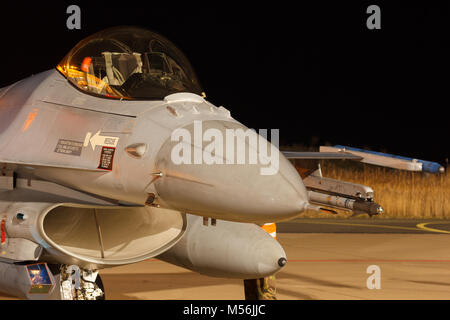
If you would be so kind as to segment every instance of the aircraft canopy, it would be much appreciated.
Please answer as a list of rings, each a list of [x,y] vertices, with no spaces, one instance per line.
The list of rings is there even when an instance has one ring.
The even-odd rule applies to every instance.
[[[81,41],[66,55],[57,68],[71,83],[81,90],[94,95],[111,98],[137,100],[159,100],[170,94],[181,92],[189,92],[201,95],[202,91],[194,71],[189,62],[179,49],[167,39],[156,33],[136,27],[116,27],[101,31]]]

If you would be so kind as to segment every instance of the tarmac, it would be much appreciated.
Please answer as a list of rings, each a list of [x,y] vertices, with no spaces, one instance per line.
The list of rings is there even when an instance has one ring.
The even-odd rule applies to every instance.
[[[277,225],[277,238],[286,251],[288,263],[277,275],[277,298],[289,300],[417,299],[450,299],[450,221],[442,220],[331,219],[298,219]],[[244,299],[243,285],[242,280],[207,277],[155,259],[150,259],[136,264],[101,270],[100,272],[106,291],[106,299],[117,299],[162,300],[166,299],[207,300],[229,300]],[[367,270],[371,266],[379,271],[379,289],[371,288],[375,282],[367,280],[374,277],[373,270]],[[12,299],[9,297],[0,295],[0,299]]]

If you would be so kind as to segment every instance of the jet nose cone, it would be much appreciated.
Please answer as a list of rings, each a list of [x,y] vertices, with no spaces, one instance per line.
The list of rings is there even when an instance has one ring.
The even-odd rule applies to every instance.
[[[213,120],[199,123],[195,122],[183,128],[164,143],[157,156],[155,167],[163,176],[155,181],[155,187],[162,203],[174,209],[208,217],[245,222],[263,223],[289,219],[301,213],[308,201],[306,190],[298,173],[288,160],[272,145],[268,141],[239,123]]]

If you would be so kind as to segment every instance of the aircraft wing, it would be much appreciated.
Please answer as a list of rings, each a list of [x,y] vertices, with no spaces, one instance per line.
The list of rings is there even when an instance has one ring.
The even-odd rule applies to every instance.
[[[383,212],[383,208],[378,204],[374,202],[374,194],[373,189],[368,186],[323,177],[320,166],[319,161],[309,161],[312,160],[322,160],[345,159],[354,160],[369,164],[411,171],[420,171],[433,173],[444,172],[444,168],[438,163],[372,151],[338,145],[332,147],[328,146],[320,146],[320,152],[292,152],[290,151],[282,152],[287,158],[292,160],[294,165],[301,176],[308,193],[311,202],[318,207],[311,206],[312,209],[325,211],[336,213],[335,211],[321,207],[324,206],[354,212],[355,214],[364,213],[371,215],[376,215]]]
[[[359,161],[364,163],[397,169],[412,171],[420,171],[434,173],[442,173],[446,170],[439,163],[423,160],[406,157],[373,151],[366,150],[347,146],[336,145],[334,146],[320,146],[320,152],[306,152],[282,151],[283,155],[288,159],[297,160],[307,159],[312,160],[346,160],[344,159]]]
[[[349,153],[361,157],[361,162],[381,166],[410,171],[420,171],[432,173],[442,173],[446,170],[439,163],[407,157],[372,151],[351,147],[339,145],[332,146],[334,147],[326,146],[321,146],[319,153],[340,152]]]

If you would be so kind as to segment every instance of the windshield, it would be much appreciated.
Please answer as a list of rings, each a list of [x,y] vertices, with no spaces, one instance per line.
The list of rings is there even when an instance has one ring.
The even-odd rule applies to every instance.
[[[146,99],[150,100],[161,99],[172,93],[189,92],[201,95],[202,91],[192,67],[181,51],[165,38],[151,31],[135,27],[116,27],[99,32],[83,40],[65,56],[57,68],[70,82],[80,89],[92,94],[113,98],[136,99]]]

